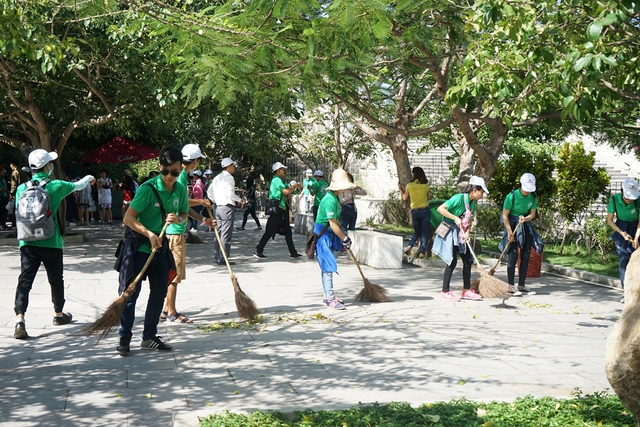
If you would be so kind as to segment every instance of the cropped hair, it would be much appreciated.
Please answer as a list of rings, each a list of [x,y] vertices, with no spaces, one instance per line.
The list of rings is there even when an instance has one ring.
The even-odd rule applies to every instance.
[[[160,152],[159,157],[159,161],[162,166],[167,167],[172,165],[178,162],[183,162],[183,156],[181,150],[175,147],[164,147]]]

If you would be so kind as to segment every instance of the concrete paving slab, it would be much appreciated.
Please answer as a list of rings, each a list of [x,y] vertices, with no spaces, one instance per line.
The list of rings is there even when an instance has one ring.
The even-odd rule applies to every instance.
[[[463,397],[485,400],[511,400],[528,394],[567,397],[577,386],[587,393],[608,388],[603,369],[605,339],[621,312],[621,291],[548,273],[526,283],[539,294],[505,300],[448,302],[438,299],[443,270],[439,264],[420,263],[424,268],[405,263],[401,270],[378,270],[362,266],[366,278],[387,288],[393,302],[380,304],[351,302],[364,285],[356,268],[345,255],[338,255],[339,275],[335,275],[335,290],[348,306],[343,312],[323,308],[319,269],[315,261],[289,259],[284,240],[280,235],[265,247],[266,261],[251,257],[261,232],[233,232],[232,257],[241,288],[256,302],[263,315],[263,324],[242,325],[236,311],[233,290],[226,267],[211,264],[213,233],[198,232],[205,244],[188,244],[188,278],[179,286],[177,308],[196,322],[192,325],[160,322],[158,334],[175,348],[170,354],[138,349],[145,304],[137,305],[131,356],[122,358],[116,353],[117,331],[99,343],[96,337],[83,337],[80,329],[96,319],[117,296],[117,273],[112,271],[113,253],[123,230],[119,227],[79,227],[86,235],[86,241],[65,247],[66,307],[74,316],[73,324],[53,327],[49,288],[43,269],[36,278],[27,315],[27,329],[32,338],[22,341],[13,339],[13,300],[20,264],[17,247],[0,246],[1,307],[6,315],[0,325],[0,378],[6,389],[0,398],[0,425],[74,426],[149,425],[198,426],[198,417],[226,409],[241,411],[258,408],[284,411],[343,408],[360,403],[406,401],[416,404]],[[461,274],[458,268],[452,279],[454,292],[461,292]],[[294,235],[295,245],[302,251],[305,235]],[[208,332],[197,328],[217,323],[219,329]],[[503,265],[495,275],[504,281],[506,274]],[[142,302],[149,288],[143,282]]]

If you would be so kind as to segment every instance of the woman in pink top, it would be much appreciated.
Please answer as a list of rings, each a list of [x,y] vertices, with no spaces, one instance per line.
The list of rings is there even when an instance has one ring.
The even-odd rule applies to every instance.
[[[202,173],[200,170],[195,170],[193,173],[192,189],[193,199],[204,199],[204,193],[205,185],[201,179]],[[190,229],[197,230],[198,226],[198,221],[190,218]],[[205,206],[193,206],[193,209],[200,215]]]

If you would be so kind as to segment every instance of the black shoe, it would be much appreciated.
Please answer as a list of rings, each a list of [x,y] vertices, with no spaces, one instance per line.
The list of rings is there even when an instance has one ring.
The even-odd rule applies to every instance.
[[[224,261],[216,261],[216,264],[219,265],[226,265],[226,262]],[[235,265],[235,262],[231,261],[229,261],[229,265]]]
[[[236,227],[236,230],[239,231],[244,231],[244,227]]]
[[[298,258],[302,257],[302,255],[298,253],[294,254],[291,254],[290,257],[291,258],[295,259]]]
[[[254,231],[258,231],[263,229],[261,228],[263,227],[259,226],[255,228],[254,227]]]
[[[260,259],[263,259],[268,258],[261,252],[257,252],[257,251],[253,253],[253,256]]]
[[[120,337],[120,342],[118,346],[116,347],[116,351],[122,356],[128,356],[130,352],[130,344],[131,338],[130,336],[128,337]]]
[[[72,314],[70,313],[64,313],[60,316],[54,316],[53,319],[53,325],[54,325],[58,326],[67,324],[71,322],[72,320]]]
[[[535,291],[531,290],[525,286],[523,287],[518,287],[518,291],[522,293],[522,295],[535,295],[536,293]]]
[[[149,350],[168,351],[172,351],[172,346],[166,344],[161,341],[159,336],[156,336],[146,340],[142,340],[140,345],[141,349]]]
[[[27,339],[28,337],[24,321],[22,321],[16,323],[14,333],[14,338],[17,339]]]

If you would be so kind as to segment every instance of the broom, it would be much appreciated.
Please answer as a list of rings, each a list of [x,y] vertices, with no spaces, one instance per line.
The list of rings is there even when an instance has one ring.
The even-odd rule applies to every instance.
[[[488,274],[492,277],[497,268],[500,264],[501,260],[509,247],[511,243],[511,241],[507,241],[507,243],[503,249],[497,261],[493,267],[489,270]],[[479,283],[480,279],[475,279],[471,284],[471,288],[475,290],[476,291],[478,291]],[[520,221],[513,232],[514,235],[516,233],[521,224]]]
[[[219,246],[225,260],[234,290],[236,306],[239,316],[251,321],[257,317],[260,313],[254,301],[241,290],[237,278],[234,274],[229,263],[227,255],[222,242],[216,225],[214,229]],[[213,217],[210,209],[207,208],[208,215],[212,220]]]
[[[137,285],[144,275],[159,248],[154,246],[149,256],[141,271],[127,287],[123,293],[107,308],[103,315],[91,324],[82,329],[83,335],[87,336],[92,335],[99,335],[98,342],[108,336],[112,329],[120,323],[121,316],[127,302],[135,290]],[[161,241],[164,237],[168,223],[166,221],[159,236]]]
[[[379,285],[373,284],[365,277],[357,260],[351,249],[347,249],[352,259],[357,267],[360,274],[363,280],[364,284],[364,288],[358,293],[354,299],[354,301],[369,302],[387,302],[392,301],[387,297],[387,293],[386,289]]]
[[[487,274],[483,267],[479,263],[477,258],[470,243],[466,243],[475,261],[478,270],[481,276],[479,280],[478,288],[480,295],[486,298],[506,298],[510,296],[509,289],[509,285],[503,281],[499,279]]]

